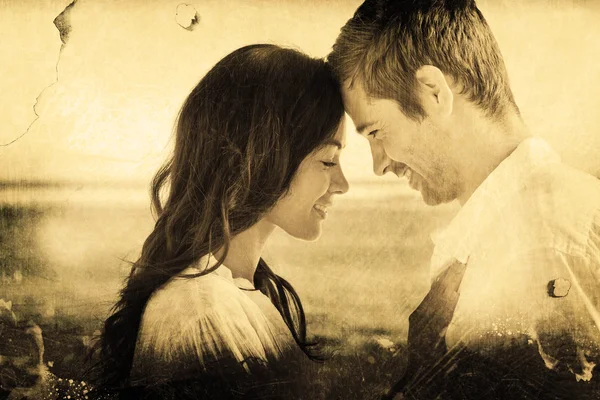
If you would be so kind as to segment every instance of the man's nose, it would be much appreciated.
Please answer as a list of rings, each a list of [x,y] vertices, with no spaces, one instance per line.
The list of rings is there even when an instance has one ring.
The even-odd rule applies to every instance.
[[[373,162],[373,170],[376,176],[380,176],[384,175],[387,171],[386,170],[391,163],[391,159],[387,155],[384,150],[382,145],[378,143],[371,143],[371,150]]]

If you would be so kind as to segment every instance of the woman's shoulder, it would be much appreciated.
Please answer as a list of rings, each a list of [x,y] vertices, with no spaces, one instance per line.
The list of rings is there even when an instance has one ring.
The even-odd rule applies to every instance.
[[[151,296],[144,311],[144,322],[167,320],[172,323],[176,320],[189,321],[195,318],[202,317],[202,314],[225,312],[228,307],[236,306],[245,300],[240,294],[238,288],[233,282],[214,272],[202,275],[197,268],[189,267],[171,279]],[[229,298],[234,301],[223,302],[224,298]]]
[[[141,324],[141,339],[156,341],[160,338],[169,338],[169,347],[173,347],[176,341],[185,339],[192,335],[203,335],[210,331],[213,335],[219,335],[221,331],[234,325],[242,325],[250,317],[260,313],[252,302],[233,282],[220,274],[213,272],[203,275],[198,275],[200,271],[194,268],[189,268],[170,280],[153,294],[149,300],[144,311]],[[156,348],[160,343],[151,343]]]
[[[171,370],[174,365],[184,370],[190,365],[205,367],[210,364],[219,363],[226,359],[234,363],[243,363],[250,359],[268,362],[289,349],[294,343],[289,331],[284,331],[285,326],[269,319],[257,304],[246,295],[227,274],[212,272],[203,276],[187,277],[197,275],[198,270],[190,268],[169,282],[151,297],[142,318],[136,351],[134,366],[144,370],[152,369],[157,370],[158,363]]]

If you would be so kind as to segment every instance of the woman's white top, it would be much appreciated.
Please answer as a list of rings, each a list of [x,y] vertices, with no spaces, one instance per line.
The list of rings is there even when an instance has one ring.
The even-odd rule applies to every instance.
[[[244,367],[247,360],[268,362],[281,356],[296,347],[294,339],[280,314],[268,297],[258,290],[247,279],[233,278],[231,271],[223,265],[209,274],[191,278],[184,276],[196,274],[216,264],[215,257],[206,256],[195,266],[187,268],[155,292],[149,300],[142,318],[135,353],[131,377],[132,381],[150,379],[155,375],[169,379],[187,370],[208,370],[218,364],[221,359],[234,360]]]

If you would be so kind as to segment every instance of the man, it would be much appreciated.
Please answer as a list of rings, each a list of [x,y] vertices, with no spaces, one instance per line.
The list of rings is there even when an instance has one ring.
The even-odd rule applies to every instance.
[[[420,192],[426,204],[433,205],[458,200],[462,208],[442,235],[437,238],[431,262],[431,290],[409,319],[408,366],[402,379],[388,392],[388,398],[528,399],[547,398],[600,398],[600,371],[593,367],[599,362],[600,320],[600,180],[562,164],[557,154],[543,140],[530,136],[512,94],[502,57],[489,26],[473,0],[420,0],[404,1],[366,0],[343,28],[328,59],[341,82],[346,110],[360,134],[367,138],[371,147],[374,171],[378,176],[390,172],[407,179],[410,186]]]

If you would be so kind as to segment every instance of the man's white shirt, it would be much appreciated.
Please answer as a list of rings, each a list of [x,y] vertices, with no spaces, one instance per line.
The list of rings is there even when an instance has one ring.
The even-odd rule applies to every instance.
[[[484,350],[508,344],[519,338],[528,337],[528,345],[536,347],[547,368],[554,368],[561,361],[556,336],[576,343],[580,368],[573,372],[575,380],[590,380],[594,365],[586,358],[600,346],[600,180],[564,164],[547,143],[537,137],[526,140],[490,174],[464,205],[445,231],[437,236],[431,263],[432,280],[455,260],[468,264],[460,289],[460,296],[452,321],[446,333],[447,347],[464,346],[473,350]]]

